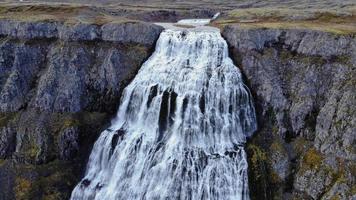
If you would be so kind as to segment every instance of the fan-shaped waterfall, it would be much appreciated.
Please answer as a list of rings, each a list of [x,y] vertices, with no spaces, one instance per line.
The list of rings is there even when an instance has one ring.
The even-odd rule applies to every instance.
[[[253,105],[248,89],[243,83],[239,70],[228,56],[228,46],[218,30],[201,28],[186,29],[182,28],[168,28],[161,33],[153,55],[144,63],[136,77],[125,89],[117,115],[110,128],[101,133],[93,148],[89,160],[85,177],[76,187],[71,196],[72,200],[92,199],[103,200],[151,200],[170,199],[193,200],[210,200],[249,199],[248,191],[247,168],[246,154],[244,148],[246,137],[251,135],[256,129],[256,119]]]

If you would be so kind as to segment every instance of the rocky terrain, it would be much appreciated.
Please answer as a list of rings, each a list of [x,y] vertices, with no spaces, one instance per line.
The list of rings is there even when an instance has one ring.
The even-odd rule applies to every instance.
[[[93,143],[100,132],[110,121],[117,109],[122,90],[134,76],[145,59],[149,56],[162,28],[151,24],[126,22],[101,26],[80,24],[73,26],[69,26],[59,23],[36,22],[28,23],[5,20],[0,22],[0,33],[1,37],[0,48],[0,159],[0,199],[68,199],[71,191],[82,174]]]
[[[155,42],[163,28],[143,21],[155,21],[163,19],[173,21],[185,17],[210,17],[216,10],[212,9],[192,10],[183,7],[159,8],[125,8],[121,10],[77,5],[27,6],[9,4],[0,8],[0,189],[0,200],[21,199],[67,199],[74,186],[82,176],[93,142],[114,116],[119,104],[122,90],[136,74],[142,64],[153,51]],[[230,46],[231,56],[244,75],[247,84],[253,93],[258,119],[258,130],[247,144],[249,163],[249,179],[251,199],[356,199],[355,179],[356,175],[355,156],[356,110],[356,42],[353,10],[343,10],[321,14],[314,10],[305,11],[309,17],[295,19],[298,13],[286,16],[292,11],[281,9],[271,9],[229,10],[226,6],[221,16],[213,25],[221,28],[223,36]]]
[[[231,49],[231,55],[243,72],[254,95],[259,125],[259,129],[251,139],[247,147],[250,161],[250,185],[251,193],[257,199],[352,199],[356,197],[355,190],[355,176],[356,100],[356,40],[354,36],[348,35],[338,35],[320,31],[280,29],[246,29],[233,25],[224,27],[223,35],[228,42]]]

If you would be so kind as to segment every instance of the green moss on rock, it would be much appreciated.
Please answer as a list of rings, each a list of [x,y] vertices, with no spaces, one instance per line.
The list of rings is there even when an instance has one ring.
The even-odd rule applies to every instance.
[[[80,121],[76,119],[72,118],[68,118],[64,119],[62,127],[64,129],[69,127],[78,126],[80,125]]]
[[[35,158],[38,154],[40,151],[40,149],[37,144],[32,144],[25,153],[26,154],[30,157],[33,158]]]
[[[302,155],[309,147],[310,146],[310,142],[308,141],[303,137],[297,137],[294,141],[293,139],[292,146],[294,151],[297,155],[298,157]]]
[[[327,62],[320,56],[312,56],[298,55],[297,60],[309,66],[310,65],[314,65],[321,66],[325,64]]]
[[[313,169],[318,170],[320,167],[322,163],[323,159],[323,157],[320,152],[319,152],[314,148],[310,148],[305,154],[302,161],[302,169]]]
[[[43,197],[43,200],[61,200],[62,199],[62,195],[60,193],[56,192],[55,192],[54,193],[46,195]]]
[[[335,57],[334,59],[334,63],[335,62],[346,65],[351,65],[352,63],[351,61],[352,59],[350,55],[343,54],[345,55],[340,55]]]
[[[251,143],[247,145],[247,149],[249,169],[249,182],[250,187],[251,199],[265,199],[271,197],[269,187],[268,178],[268,163],[266,153],[263,149],[255,144]]]
[[[75,176],[75,172],[72,167],[73,164],[65,161],[56,160],[47,164],[39,165],[28,165],[20,164],[15,168],[16,174],[15,187],[14,191],[15,193],[16,199],[33,199],[52,200],[69,199],[69,195],[75,184],[78,180]]]
[[[347,183],[346,173],[347,169],[346,170],[347,166],[346,166],[344,161],[340,159],[338,159],[338,166],[337,170],[333,169],[329,169],[332,170],[332,175],[333,179],[332,181],[332,185],[336,184]]]
[[[251,151],[251,156],[250,160],[252,165],[250,168],[253,170],[255,170],[259,168],[259,164],[262,162],[268,161],[267,160],[266,153],[260,148],[257,146],[253,144],[252,144],[247,147],[247,148],[250,153]],[[256,173],[257,177],[255,178],[258,178],[262,175],[257,172],[259,171],[255,171],[258,173]]]
[[[0,128],[5,126],[17,116],[17,113],[13,112],[14,113],[1,113],[0,111]]]
[[[6,161],[5,159],[0,159],[0,167],[4,165]]]
[[[14,188],[16,200],[25,200],[29,199],[28,195],[31,189],[32,185],[31,181],[24,178],[17,177],[15,181],[15,188]]]
[[[271,183],[276,184],[277,184],[282,182],[282,180],[276,172],[272,171],[269,175]]]
[[[313,65],[320,66],[324,65],[327,61],[327,60],[320,56],[310,56],[302,54],[294,54],[290,51],[282,49],[279,52],[279,57],[283,63],[287,63],[293,61],[301,63],[307,66]]]
[[[352,196],[356,195],[356,185],[353,185],[350,192],[351,193],[351,197]]]
[[[330,198],[332,199],[329,200],[340,200],[340,196],[338,195],[336,195]]]
[[[275,125],[273,126],[272,127],[272,132],[275,136],[276,135],[278,134],[278,130],[279,130],[277,126]]]
[[[285,153],[285,150],[281,142],[277,140],[274,140],[270,147],[270,151],[274,152],[283,153],[281,154]]]
[[[271,124],[275,124],[276,122],[276,113],[274,111],[272,107],[269,107],[265,115],[267,120],[268,119],[271,123]],[[277,126],[276,128],[278,128]]]

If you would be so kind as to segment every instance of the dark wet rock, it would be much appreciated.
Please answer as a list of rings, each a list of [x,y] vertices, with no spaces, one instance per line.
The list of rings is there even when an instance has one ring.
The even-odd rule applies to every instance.
[[[79,149],[79,128],[75,126],[71,126],[71,127],[66,128],[60,132],[59,139],[58,144],[59,142],[59,153],[60,159],[65,160],[69,160],[75,157]]]
[[[115,149],[117,145],[122,139],[126,132],[124,131],[126,130],[120,129],[116,131],[115,132],[115,133],[112,138],[111,145],[111,151],[110,149],[111,155]]]
[[[14,166],[8,161],[4,160],[0,160],[0,187],[3,192],[2,192],[0,192],[0,199],[3,200],[11,200],[15,199],[15,195],[13,191],[13,189],[15,186],[15,180],[16,174],[14,170]],[[3,191],[8,191],[6,192]]]
[[[343,199],[351,199],[354,180],[351,176],[345,176],[343,184],[335,182],[337,172],[330,170],[342,166],[342,171],[353,167],[351,163],[355,161],[356,94],[355,73],[356,59],[356,41],[354,37],[349,35],[340,35],[318,31],[309,30],[277,29],[248,29],[237,26],[226,26],[222,33],[231,48],[231,56],[242,71],[254,96],[258,119],[259,129],[247,145],[253,145],[255,151],[248,151],[250,167],[255,170],[250,170],[250,187],[260,187],[258,191],[266,191],[259,195],[253,188],[252,198],[259,199],[268,199],[273,198],[282,199],[295,198],[299,197],[303,199],[330,199],[333,194]],[[319,162],[319,157],[323,162],[315,168],[304,162],[306,155],[311,157],[308,162]],[[257,163],[252,159],[256,154],[263,159]],[[336,194],[335,188],[340,188],[342,194]],[[323,160],[329,157],[334,158],[334,162]],[[256,179],[252,176],[259,176],[263,178]],[[262,173],[266,173],[264,179]],[[314,153],[309,155],[310,150]]]
[[[5,126],[0,128],[0,159],[4,159],[9,157],[13,153],[15,149],[15,145],[16,133],[14,129],[10,126],[10,127]]]
[[[90,185],[91,181],[87,179],[84,179],[81,183],[82,186],[84,187],[88,187]]]

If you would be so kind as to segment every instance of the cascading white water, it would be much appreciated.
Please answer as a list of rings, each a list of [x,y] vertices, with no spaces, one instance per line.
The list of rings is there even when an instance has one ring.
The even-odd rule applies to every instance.
[[[164,30],[158,39],[155,52],[143,65],[135,78],[130,85],[126,87],[117,116],[112,122],[111,127],[104,131],[96,142],[91,153],[85,177],[76,187],[72,193],[71,200],[137,200],[141,199],[152,200],[170,199],[193,200],[228,200],[249,199],[248,188],[246,155],[244,149],[246,137],[251,135],[256,129],[256,118],[250,95],[242,80],[240,72],[228,56],[228,48],[219,31],[212,29],[192,29],[186,30],[178,28]]]

